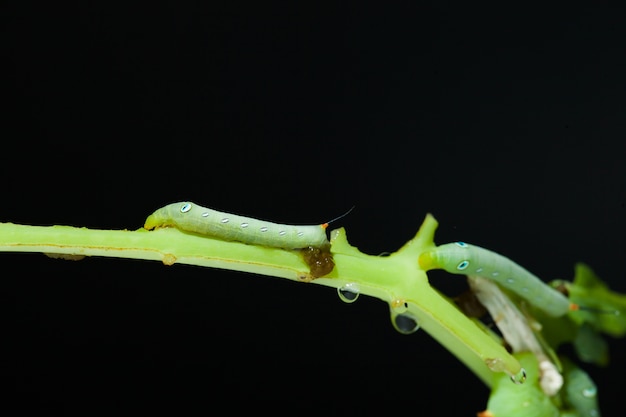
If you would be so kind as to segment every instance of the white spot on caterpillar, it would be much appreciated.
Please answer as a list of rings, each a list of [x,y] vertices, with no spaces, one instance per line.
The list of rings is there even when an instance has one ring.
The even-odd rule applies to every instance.
[[[244,229],[248,227],[249,225],[248,223],[244,222],[243,224],[242,222],[240,226],[242,226],[240,227]]]
[[[229,218],[223,218],[219,221],[223,224],[227,224],[229,222]]]
[[[458,264],[456,268],[459,270],[465,270],[469,265],[470,264],[469,261],[465,260]]]
[[[191,211],[190,210],[192,206],[190,203],[187,203],[180,207],[180,209],[181,213],[185,213],[189,211]]]
[[[207,217],[208,217],[210,213],[208,212],[203,212],[201,215],[201,216],[206,218]]]
[[[282,230],[280,232],[279,230],[279,235],[282,236],[286,235],[286,231]]]
[[[262,232],[266,232],[268,231],[268,227],[263,226],[263,228],[262,226],[259,230]]]
[[[586,388],[581,391],[582,395],[587,398],[595,398],[597,394],[597,389],[594,387],[589,387],[591,388]]]

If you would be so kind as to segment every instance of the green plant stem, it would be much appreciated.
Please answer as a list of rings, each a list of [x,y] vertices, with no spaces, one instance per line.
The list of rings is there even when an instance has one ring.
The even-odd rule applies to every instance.
[[[98,230],[65,226],[34,226],[0,223],[0,252],[41,252],[49,254],[78,255],[157,260],[169,265],[177,263],[234,270],[279,277],[339,288],[347,284],[357,284],[360,293],[378,298],[388,303],[396,313],[408,312],[418,320],[420,326],[458,358],[490,388],[494,379],[493,372],[504,372],[514,375],[521,371],[517,360],[506,352],[502,345],[463,314],[444,296],[429,285],[426,273],[418,267],[417,257],[425,250],[434,246],[433,239],[438,222],[429,214],[415,237],[397,252],[385,257],[364,254],[348,243],[344,228],[333,231],[331,240],[335,269],[324,278],[310,279],[308,269],[299,252],[224,241],[180,231],[174,228],[165,228],[152,231],[141,229],[135,231],[119,230]]]

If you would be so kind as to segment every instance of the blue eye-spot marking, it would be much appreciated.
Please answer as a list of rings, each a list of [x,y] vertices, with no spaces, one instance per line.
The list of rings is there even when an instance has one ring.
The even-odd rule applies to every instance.
[[[470,246],[464,242],[458,241],[460,242],[455,242],[456,245],[463,248],[467,248]]]
[[[180,211],[181,213],[185,213],[189,211],[191,209],[192,205],[189,203],[187,203],[182,206],[181,205]]]
[[[465,270],[469,265],[469,261],[465,260],[461,262],[456,266],[457,270]]]

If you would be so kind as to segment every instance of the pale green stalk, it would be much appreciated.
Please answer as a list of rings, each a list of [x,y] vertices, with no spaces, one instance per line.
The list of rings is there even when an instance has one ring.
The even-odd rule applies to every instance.
[[[433,238],[438,222],[429,214],[416,236],[398,251],[388,256],[372,256],[364,254],[348,243],[344,228],[333,231],[331,239],[335,268],[330,274],[322,278],[310,280],[307,266],[298,252],[225,241],[183,232],[171,227],[153,231],[99,230],[61,226],[42,227],[0,223],[0,251],[45,253],[157,260],[169,265],[179,263],[242,271],[279,277],[337,288],[350,284],[359,289],[359,293],[375,297],[389,303],[396,314],[406,312],[417,318],[420,326],[458,358],[488,386],[492,386],[494,379],[493,371],[517,375],[521,369],[517,360],[506,352],[500,343],[463,314],[444,296],[429,285],[426,272],[419,268],[417,259],[426,249],[434,247]]]

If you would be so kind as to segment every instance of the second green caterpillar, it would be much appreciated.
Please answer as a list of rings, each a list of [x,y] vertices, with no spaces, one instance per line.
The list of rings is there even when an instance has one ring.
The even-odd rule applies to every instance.
[[[457,242],[439,246],[419,255],[419,265],[426,270],[439,268],[454,274],[475,275],[493,280],[504,287],[514,292],[550,316],[557,317],[567,314],[570,310],[575,309],[566,296],[547,285],[537,277],[516,263],[503,256],[483,248],[467,244],[463,242]]]

